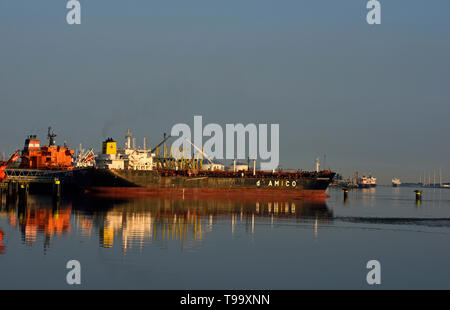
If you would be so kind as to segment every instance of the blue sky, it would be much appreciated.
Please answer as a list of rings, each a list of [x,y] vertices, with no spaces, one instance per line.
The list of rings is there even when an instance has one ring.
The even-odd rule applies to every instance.
[[[328,166],[345,174],[373,172],[385,184],[395,175],[406,181],[416,181],[421,173],[441,169],[450,182],[450,124],[450,59],[450,2],[442,0],[422,1],[382,1],[382,25],[367,26],[365,0],[293,1],[243,0],[237,1],[142,1],[102,1],[82,0],[82,25],[70,26],[65,23],[66,0],[31,1],[17,0],[0,0],[0,96],[2,120],[0,124],[0,152],[9,153],[22,146],[26,135],[36,133],[43,139],[50,124],[58,134],[57,142],[100,148],[101,140],[110,135],[122,143],[125,129],[130,126],[139,143],[145,135],[152,145],[177,122],[192,123],[194,115],[202,115],[205,123],[280,123],[280,158],[282,167],[312,169],[315,157],[326,154]]]

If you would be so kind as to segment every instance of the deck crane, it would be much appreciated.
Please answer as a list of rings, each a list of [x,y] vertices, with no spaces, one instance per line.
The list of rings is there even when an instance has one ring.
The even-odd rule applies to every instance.
[[[6,163],[0,163],[0,182],[2,182],[3,183],[6,179],[5,169],[11,165],[20,158],[20,150],[18,150],[14,152],[14,153]]]
[[[212,164],[210,165],[214,165],[213,159],[211,158],[202,150],[189,140],[190,139],[185,138],[187,142],[188,142],[199,152],[205,156],[207,160]]]
[[[164,133],[164,138],[162,142],[161,142],[151,150],[151,153],[155,152],[156,149],[163,144],[170,138],[173,136],[170,135],[166,136],[166,133]]]
[[[87,167],[92,165],[92,162],[95,158],[94,150],[92,148],[86,151],[84,149],[80,149],[80,152],[74,161],[74,166],[77,167]]]

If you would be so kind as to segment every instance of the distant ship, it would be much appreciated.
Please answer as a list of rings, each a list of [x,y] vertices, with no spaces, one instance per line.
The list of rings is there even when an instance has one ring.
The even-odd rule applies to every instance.
[[[363,188],[369,188],[376,187],[376,178],[371,176],[365,177],[367,176],[363,176],[359,179],[358,186],[358,187]]]
[[[400,187],[401,183],[402,184],[399,178],[393,178],[392,181],[392,186],[395,187]]]

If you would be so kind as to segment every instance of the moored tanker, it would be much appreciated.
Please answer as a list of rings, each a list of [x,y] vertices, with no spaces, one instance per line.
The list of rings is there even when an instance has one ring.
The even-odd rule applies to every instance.
[[[204,158],[176,158],[171,155],[167,155],[167,149],[164,145],[164,156],[160,157],[158,147],[152,150],[132,148],[130,141],[131,133],[127,131],[127,142],[125,148],[119,149],[116,142],[110,138],[103,142],[102,151],[96,158],[94,167],[74,170],[74,181],[85,191],[99,195],[128,196],[144,195],[165,195],[190,198],[211,197],[211,198],[222,197],[243,199],[244,198],[324,198],[329,197],[325,192],[334,177],[335,173],[328,170],[311,172],[302,171],[290,172],[257,170],[254,162],[253,169],[250,168],[250,160],[245,169],[237,170],[235,161],[231,170],[217,169],[218,165],[212,162],[204,164]],[[156,154],[152,151],[156,150]]]

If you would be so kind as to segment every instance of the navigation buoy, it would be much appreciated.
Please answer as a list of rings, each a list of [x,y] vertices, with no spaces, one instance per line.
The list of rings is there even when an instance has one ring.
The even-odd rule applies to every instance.
[[[418,190],[413,191],[415,192],[416,201],[420,201],[422,197],[422,191]]]

